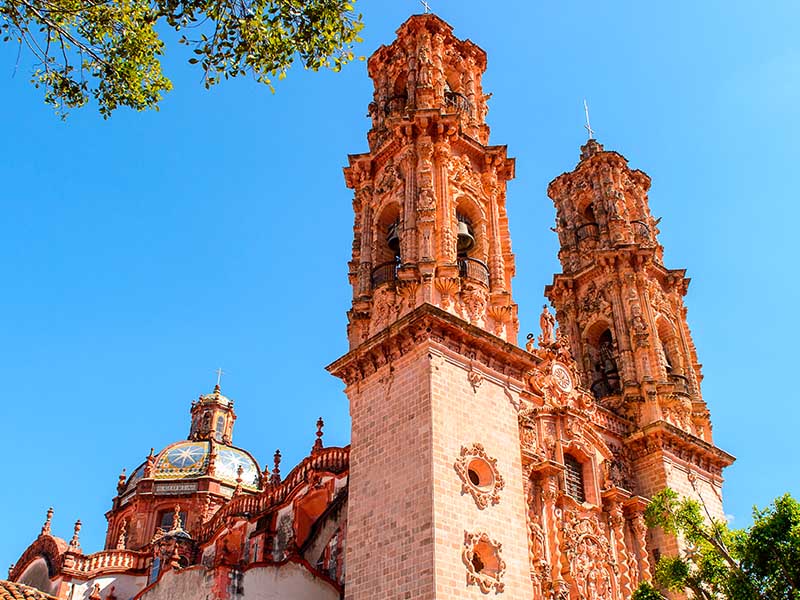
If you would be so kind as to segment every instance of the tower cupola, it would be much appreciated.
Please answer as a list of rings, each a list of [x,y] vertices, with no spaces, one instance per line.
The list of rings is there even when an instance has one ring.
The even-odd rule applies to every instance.
[[[224,444],[231,444],[233,427],[236,416],[233,409],[233,401],[221,393],[220,385],[217,384],[212,393],[199,396],[198,400],[191,404],[191,426],[188,440],[212,440]]]

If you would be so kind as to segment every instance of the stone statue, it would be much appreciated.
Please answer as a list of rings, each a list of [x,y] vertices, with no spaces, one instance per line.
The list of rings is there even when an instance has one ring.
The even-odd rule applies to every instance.
[[[540,322],[541,334],[539,338],[539,347],[553,344],[554,342],[553,333],[555,322],[553,315],[548,310],[547,305],[543,305],[543,310],[540,316]]]

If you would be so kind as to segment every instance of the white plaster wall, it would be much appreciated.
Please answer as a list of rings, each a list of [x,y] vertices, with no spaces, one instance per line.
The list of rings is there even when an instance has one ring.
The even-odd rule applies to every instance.
[[[114,588],[114,594],[118,600],[129,600],[135,596],[145,587],[147,582],[145,576],[134,576],[121,574],[95,578],[88,581],[73,581],[66,600],[87,600],[91,594],[94,584],[100,585],[100,594],[104,599],[110,592],[113,585]]]
[[[316,577],[301,565],[289,562],[278,568],[274,567],[256,568],[245,571],[243,584],[245,600],[339,600],[339,592],[329,583]]]
[[[278,566],[255,567],[244,572],[242,582],[243,594],[228,594],[224,598],[247,600],[339,600],[339,594],[333,585],[316,577],[303,566],[296,563],[291,562]],[[167,571],[155,585],[140,596],[138,600],[204,600],[211,597],[215,578],[213,573],[202,568],[191,568],[181,572]]]
[[[53,581],[50,580],[47,563],[44,558],[38,558],[32,561],[17,580],[18,582],[40,590],[51,595],[55,595],[60,579]]]

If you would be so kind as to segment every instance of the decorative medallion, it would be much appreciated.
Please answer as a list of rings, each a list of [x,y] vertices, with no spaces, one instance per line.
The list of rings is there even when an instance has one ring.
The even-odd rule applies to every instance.
[[[497,468],[497,460],[488,456],[481,444],[475,443],[468,447],[462,447],[460,455],[453,466],[462,481],[462,494],[470,493],[479,509],[485,509],[490,503],[493,505],[498,503],[500,499],[499,491],[504,488],[504,480]]]
[[[573,381],[568,369],[562,364],[554,361],[551,372],[553,379],[559,388],[566,393],[568,393],[572,391],[574,387]]]
[[[477,585],[483,593],[489,593],[493,588],[497,594],[504,590],[504,584],[501,580],[507,566],[500,556],[501,544],[491,538],[484,532],[465,532],[464,548],[462,552],[462,559],[467,569],[467,585]]]

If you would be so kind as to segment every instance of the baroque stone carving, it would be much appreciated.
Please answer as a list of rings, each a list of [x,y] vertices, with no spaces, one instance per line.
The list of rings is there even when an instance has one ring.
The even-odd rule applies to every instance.
[[[484,509],[488,506],[498,504],[500,500],[500,491],[504,488],[505,482],[497,467],[497,460],[487,455],[483,446],[477,442],[469,446],[462,447],[460,455],[454,463],[454,468],[462,482],[462,494],[470,493],[479,509]]]
[[[497,593],[503,592],[505,585],[501,580],[505,573],[506,565],[500,555],[501,549],[501,544],[493,539],[485,532],[465,532],[465,538],[462,558],[467,570],[467,585],[477,585],[483,593],[489,593],[492,589]]]

